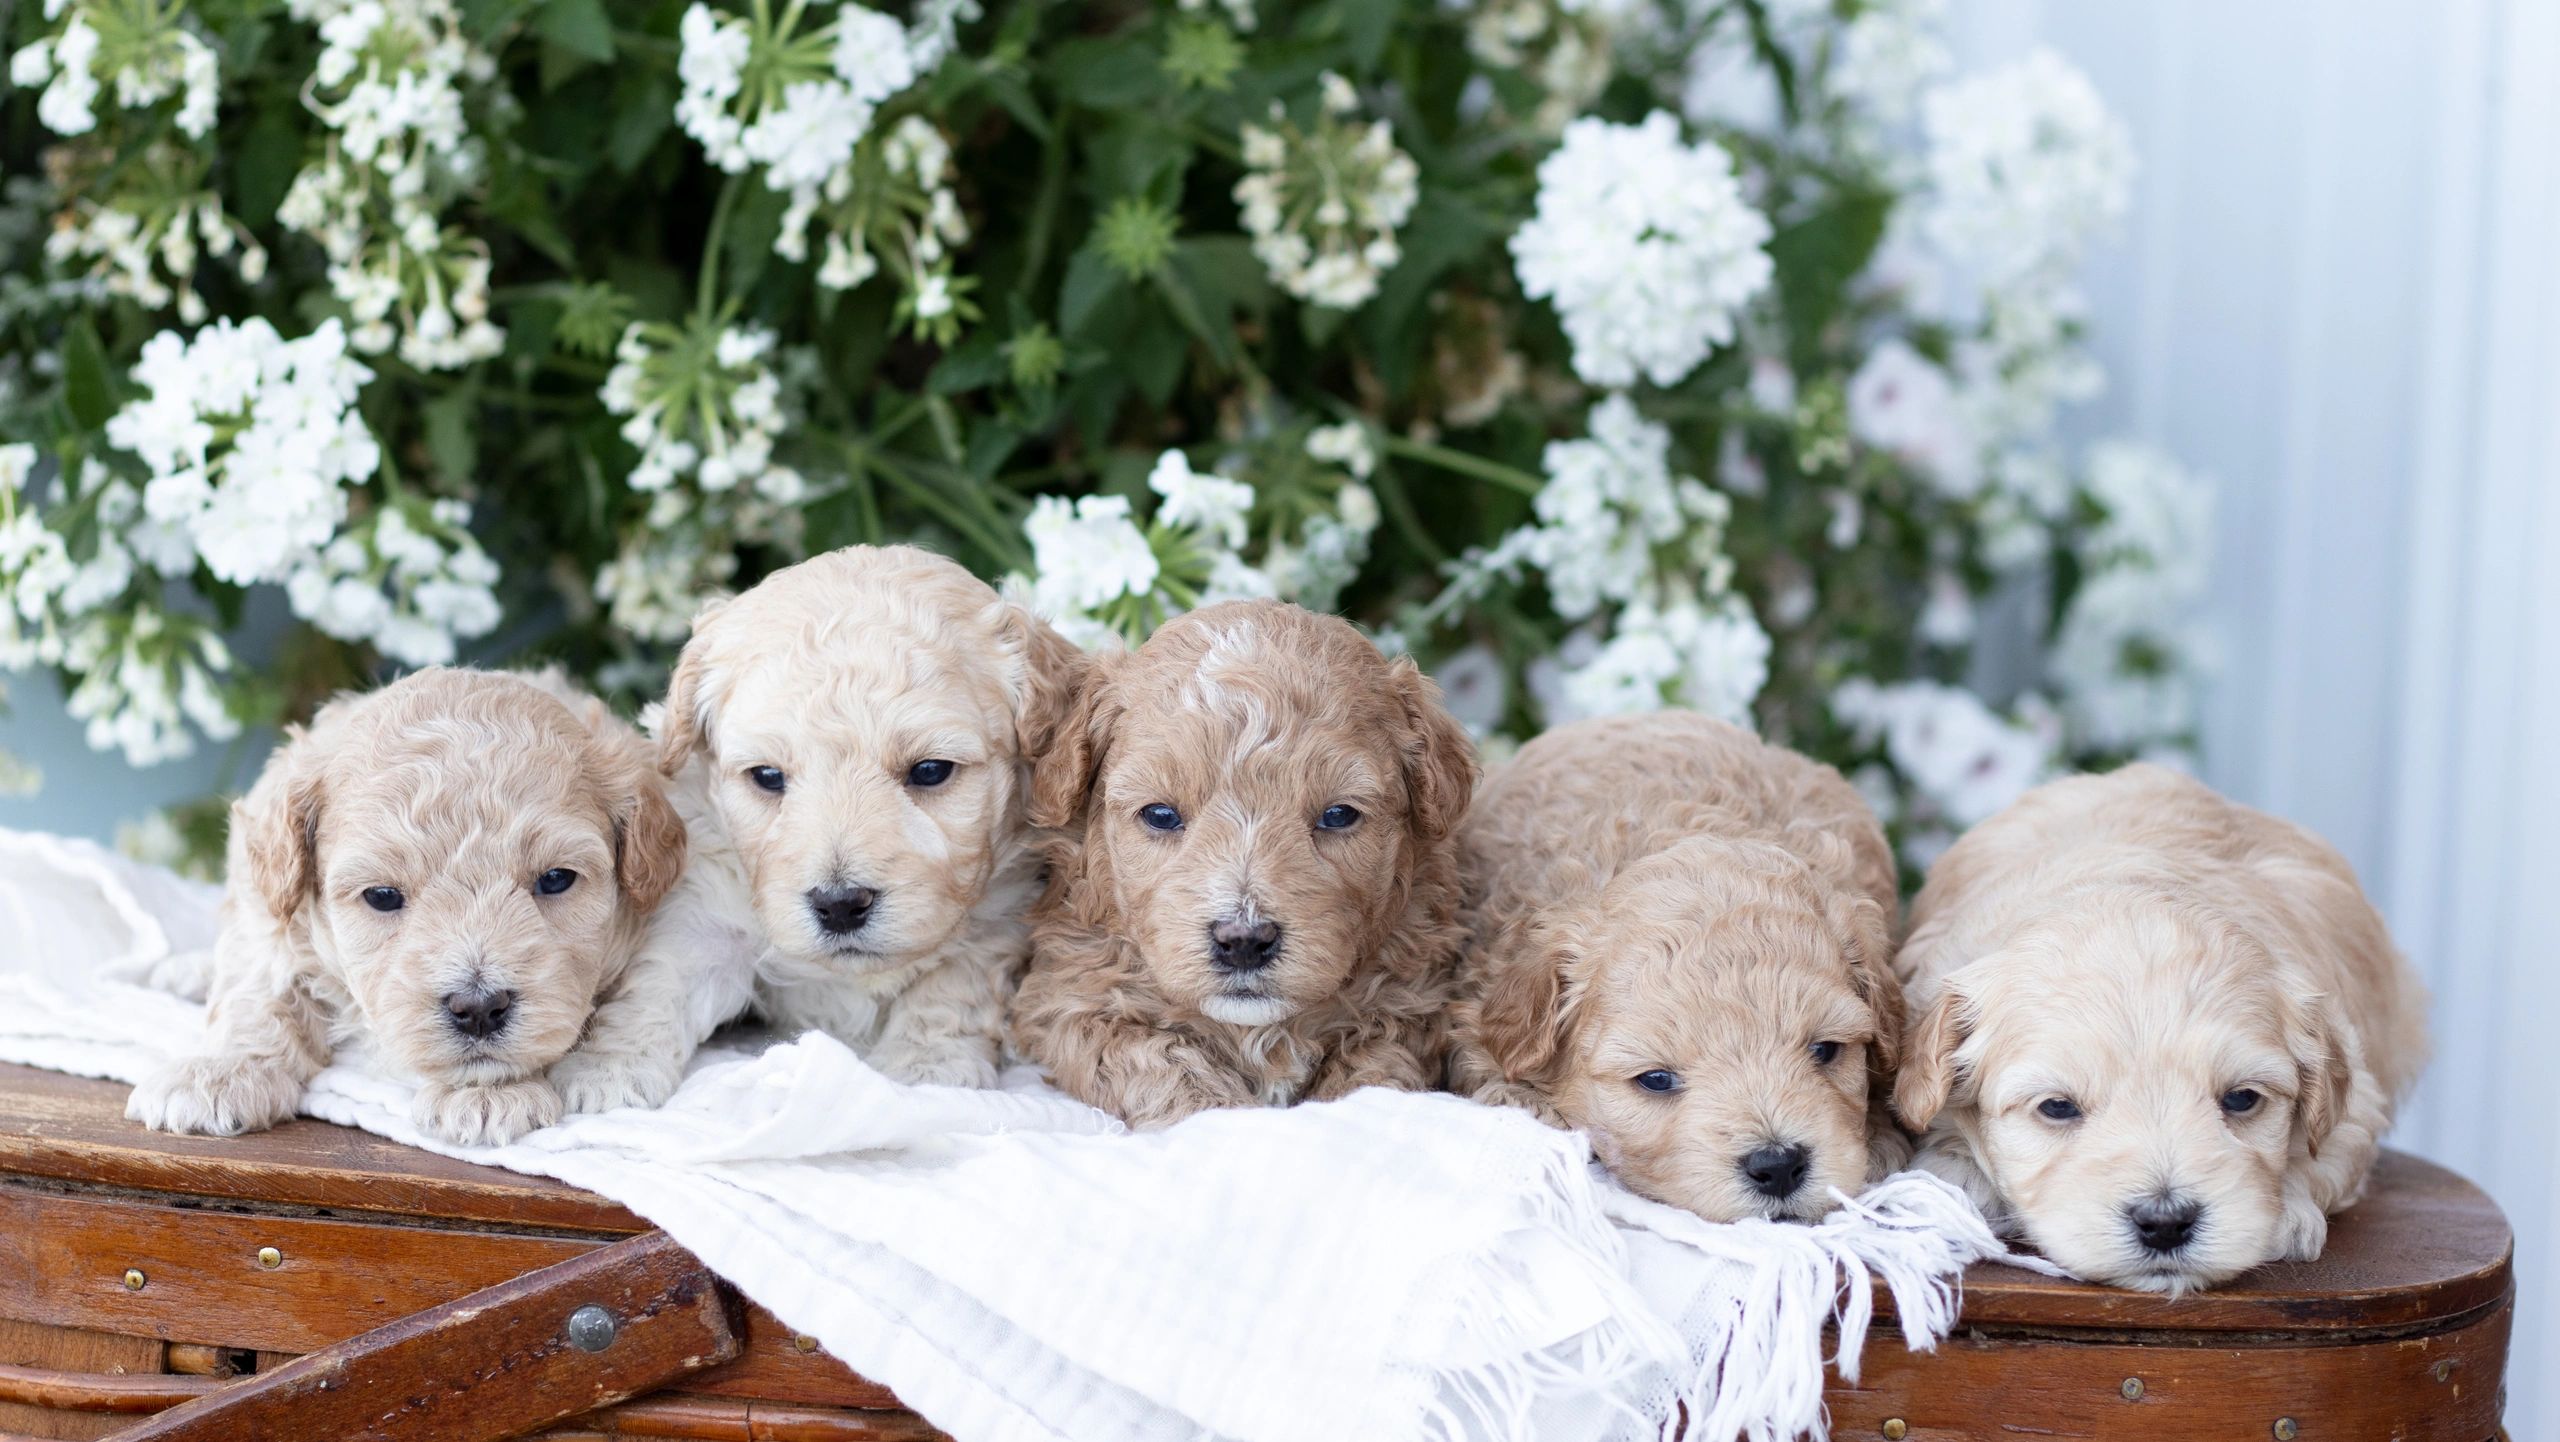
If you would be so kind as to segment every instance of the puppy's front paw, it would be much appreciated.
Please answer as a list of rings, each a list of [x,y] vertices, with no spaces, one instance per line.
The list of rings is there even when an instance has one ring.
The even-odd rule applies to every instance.
[[[2275,1239],[2278,1260],[2308,1261],[2316,1259],[2325,1247],[2328,1219],[2326,1212],[2311,1199],[2307,1188],[2296,1185],[2288,1185]]]
[[[505,1145],[529,1132],[556,1123],[563,1113],[563,1095],[545,1078],[532,1078],[509,1083],[457,1086],[432,1082],[420,1088],[413,1107],[413,1119],[426,1132],[454,1145]]]
[[[153,1130],[225,1137],[271,1127],[293,1116],[304,1087],[289,1071],[254,1061],[216,1056],[187,1058],[167,1064],[132,1090],[125,1116]]]
[[[576,1114],[599,1113],[625,1107],[655,1108],[666,1100],[681,1082],[682,1066],[659,1058],[575,1049],[551,1067],[548,1078],[559,1093],[565,1112]]]
[[[991,1039],[947,1038],[931,1043],[893,1041],[883,1045],[865,1059],[877,1072],[908,1085],[941,1085],[987,1089],[997,1086],[996,1048]]]

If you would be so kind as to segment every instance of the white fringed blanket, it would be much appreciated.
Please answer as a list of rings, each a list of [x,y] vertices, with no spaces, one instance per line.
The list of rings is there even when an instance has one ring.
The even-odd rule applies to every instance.
[[[1780,1439],[1821,1432],[1825,1324],[1837,1319],[1841,1367],[1852,1372],[1871,1317],[1870,1270],[1891,1288],[1906,1340],[1925,1349],[1952,1324],[1960,1268],[2003,1251],[1968,1202],[1932,1177],[1899,1175],[1817,1227],[1709,1224],[1625,1193],[1593,1168],[1585,1141],[1509,1111],[1446,1097],[1367,1091],[1333,1104],[1205,1115],[1155,1135],[1136,1135],[1022,1072],[1000,1092],[898,1086],[815,1034],[762,1052],[707,1051],[666,1108],[577,1117],[503,1149],[459,1149],[424,1141],[408,1122],[408,1085],[343,1061],[317,1079],[306,1113],[481,1163],[549,1176],[601,1193],[664,1228],[742,1290],[958,1438],[1016,1442],[1152,1439],[1654,1438],[1685,1404],[1692,1439]],[[0,1059],[128,1081],[199,1035],[202,1009],[156,988],[203,964],[216,894],[82,843],[0,830]]]

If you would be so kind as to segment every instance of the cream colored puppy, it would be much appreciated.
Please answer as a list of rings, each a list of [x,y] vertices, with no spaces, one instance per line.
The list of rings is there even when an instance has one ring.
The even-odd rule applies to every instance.
[[[1139,1126],[1163,1126],[1204,1109],[1329,1100],[1370,1084],[1418,1091],[1438,1085],[1445,1065],[1447,1009],[1459,944],[1454,834],[1475,782],[1474,747],[1410,660],[1387,658],[1347,623],[1274,600],[1208,606],[1165,624],[1139,650],[1099,664],[1071,719],[1036,765],[1035,819],[1056,830],[1052,881],[1036,913],[1036,955],[1013,1010],[1016,1043],[1067,1092]]]
[[[604,1042],[631,994],[635,956],[647,916],[681,871],[686,839],[638,733],[559,679],[436,668],[324,706],[307,730],[293,731],[231,817],[226,894],[210,989],[210,1033],[203,1052],[169,1065],[134,1089],[127,1115],[157,1129],[231,1136],[290,1118],[309,1081],[354,1034],[424,1079],[414,1113],[420,1127],[450,1142],[498,1144],[558,1119],[565,1107],[558,1073],[606,1074],[633,1065]],[[565,1103],[572,1110],[596,1109],[590,1088]]]
[[[1041,880],[1024,815],[1028,760],[1063,718],[1086,660],[1048,626],[950,561],[911,547],[850,547],[800,563],[698,616],[658,723],[662,767],[695,838],[691,860],[646,947],[671,963],[658,1013],[670,1056],[749,1008],[785,1033],[819,1028],[856,1048],[880,1071],[903,1082],[985,1086],[995,1083],[1007,1000],[1027,953],[1027,913]]]
[[[2264,1261],[2316,1257],[2331,1214],[2360,1196],[2382,1135],[2424,1060],[2424,993],[2342,858],[2307,830],[2223,799],[2197,781],[2151,765],[2047,784],[1967,834],[1933,868],[1898,963],[1920,1022],[1895,1096],[1898,1111],[1925,1134],[1920,1163],[1964,1186],[1997,1219],[2079,1277],[2154,1292],[2210,1286]]]
[[[1903,1029],[1901,995],[1888,969],[1898,892],[1890,850],[1873,814],[1838,772],[1722,722],[1684,711],[1574,722],[1531,741],[1483,787],[1460,839],[1473,933],[1457,1027],[1453,1088],[1587,1131],[1600,1158],[1631,1189],[1714,1220],[1820,1217],[1844,1193],[1908,1160],[1909,1145],[1881,1108]]]

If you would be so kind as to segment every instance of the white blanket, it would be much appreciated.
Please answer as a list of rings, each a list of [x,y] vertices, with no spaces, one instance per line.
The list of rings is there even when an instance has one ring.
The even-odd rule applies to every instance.
[[[1972,1207],[1946,1185],[1915,1172],[1891,1179],[1820,1226],[1712,1225],[1626,1193],[1593,1167],[1585,1139],[1467,1100],[1370,1090],[1332,1104],[1208,1115],[1144,1136],[1018,1072],[999,1092],[898,1086],[839,1044],[815,1034],[757,1052],[708,1050],[664,1109],[576,1117],[501,1149],[454,1148],[423,1139],[409,1122],[408,1085],[341,1058],[309,1090],[305,1113],[469,1160],[556,1178],[601,1193],[664,1228],[742,1290],[959,1439],[1026,1442],[1209,1437],[1296,1442],[1447,1437],[1652,1438],[1685,1405],[1694,1440],[1821,1434],[1825,1323],[1837,1320],[1841,1370],[1852,1377],[1869,1323],[1871,1267],[1891,1288],[1908,1344],[1926,1349],[1953,1323],[1955,1274],[2003,1251]],[[201,1034],[201,1008],[154,987],[203,964],[217,894],[77,841],[0,830],[0,1059],[128,1082]]]

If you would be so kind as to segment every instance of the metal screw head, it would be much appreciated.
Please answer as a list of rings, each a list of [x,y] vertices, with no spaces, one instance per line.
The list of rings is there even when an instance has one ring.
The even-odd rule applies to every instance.
[[[2122,1396],[2128,1401],[2139,1400],[2144,1394],[2144,1385],[2140,1377],[2127,1377],[2121,1384],[2119,1389]]]
[[[1897,1417],[1885,1420],[1881,1429],[1883,1437],[1889,1442],[1901,1442],[1908,1434],[1908,1427],[1905,1419]]]
[[[613,1313],[600,1305],[590,1304],[576,1309],[568,1319],[566,1334],[570,1345],[583,1352],[598,1353],[610,1346],[618,1334],[618,1322]]]
[[[804,1354],[815,1353],[820,1350],[820,1344],[814,1336],[803,1333],[794,1335],[791,1340],[794,1348]]]
[[[2440,1383],[2448,1381],[2454,1369],[2454,1363],[2451,1358],[2437,1360],[2430,1368],[2430,1375]]]
[[[283,1259],[280,1250],[272,1246],[260,1248],[256,1255],[256,1259],[260,1268],[271,1270],[280,1267]]]
[[[138,1269],[127,1269],[123,1275],[123,1285],[127,1290],[137,1292],[144,1289],[147,1279],[144,1273]]]
[[[2273,1425],[2273,1436],[2280,1442],[2292,1442],[2298,1435],[2299,1429],[2295,1419],[2288,1417],[2281,1417]]]

